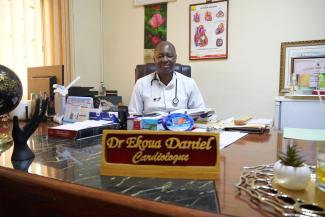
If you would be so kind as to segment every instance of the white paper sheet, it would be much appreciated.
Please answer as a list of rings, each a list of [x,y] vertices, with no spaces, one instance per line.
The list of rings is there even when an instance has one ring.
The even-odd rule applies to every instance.
[[[243,133],[234,131],[222,131],[220,134],[220,149],[222,149],[233,143],[246,135],[247,135],[247,133]]]
[[[272,126],[273,122],[273,120],[271,119],[261,118],[257,118],[259,119],[252,119],[247,122],[247,124],[265,124],[267,126]]]
[[[220,149],[222,149],[233,143],[246,135],[247,135],[247,133],[243,133],[234,131],[220,131]],[[192,131],[194,132],[207,132],[206,129],[198,128],[197,128]]]
[[[95,121],[97,120],[87,120],[85,121],[72,123],[56,126],[50,128],[56,129],[71,130],[75,130],[75,131],[84,129],[93,127],[97,127],[107,125],[113,123],[112,121],[101,120]]]

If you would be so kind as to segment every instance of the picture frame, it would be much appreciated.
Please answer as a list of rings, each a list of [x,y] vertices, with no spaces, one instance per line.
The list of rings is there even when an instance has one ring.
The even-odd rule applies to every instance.
[[[189,60],[214,59],[228,59],[228,18],[229,4],[228,0],[220,0],[222,1],[193,4],[189,5],[189,26],[190,24],[189,33]]]
[[[292,57],[291,63],[292,69],[290,75],[295,77],[295,82],[294,95],[316,95],[316,92],[313,90],[325,90],[325,55],[323,56],[300,57]]]
[[[141,6],[146,5],[157,4],[169,2],[176,1],[178,0],[133,0],[134,7],[135,6]]]
[[[325,40],[311,40],[309,41],[284,42],[281,43],[280,63],[279,90],[279,95],[285,95],[290,93],[291,77],[292,68],[291,70],[292,58],[303,57],[310,57],[325,56]]]

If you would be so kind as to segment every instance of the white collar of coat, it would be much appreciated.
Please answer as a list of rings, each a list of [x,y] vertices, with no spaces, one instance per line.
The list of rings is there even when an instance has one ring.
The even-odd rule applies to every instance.
[[[157,72],[154,73],[155,79],[157,79],[159,84],[167,87],[173,87],[175,84],[177,78],[177,74],[175,70],[173,73],[173,75],[172,80],[167,84],[169,85],[166,85],[160,81],[160,79]]]

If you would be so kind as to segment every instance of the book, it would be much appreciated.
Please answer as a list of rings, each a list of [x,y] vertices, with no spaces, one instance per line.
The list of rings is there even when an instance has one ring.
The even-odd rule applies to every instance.
[[[77,122],[53,127],[49,127],[47,131],[49,137],[61,138],[66,139],[78,140],[95,136],[101,135],[103,130],[108,129],[119,129],[119,124],[111,122],[112,121],[105,121],[101,120],[99,121],[91,120],[87,120],[82,122]]]
[[[265,132],[268,128],[265,124],[250,124],[238,125],[231,124],[224,126],[223,130],[224,129],[226,131],[238,131],[248,133],[256,133],[261,134]]]

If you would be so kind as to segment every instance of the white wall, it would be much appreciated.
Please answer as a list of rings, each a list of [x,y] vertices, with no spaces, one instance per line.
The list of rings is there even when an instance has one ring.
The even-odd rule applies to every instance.
[[[101,12],[101,0],[71,0],[71,24],[72,50],[71,48],[72,56],[72,81],[76,76],[81,76],[81,78],[76,85],[79,86],[92,86],[97,88],[101,80],[102,64],[102,55],[101,26],[102,20],[100,12]]]
[[[206,2],[202,0],[178,0],[168,3],[168,40],[174,43],[177,50],[179,63],[192,65],[192,76],[198,84],[208,106],[215,109],[221,118],[232,116],[249,115],[272,118],[274,111],[274,99],[278,92],[279,86],[280,48],[280,42],[325,39],[324,11],[325,5],[325,0],[230,0],[229,7],[228,60],[208,60],[188,61],[189,29],[189,4]],[[135,65],[143,62],[144,7],[133,7],[133,0],[114,1],[110,0],[103,0],[104,74],[104,81],[109,89],[117,89],[127,105],[129,101],[134,81],[134,71]],[[95,46],[90,53],[88,49],[74,51],[79,55],[86,55],[92,62],[96,62],[98,45],[96,39],[101,36],[95,35],[97,29],[92,31],[89,30],[83,34],[91,33],[93,35],[86,39],[76,38],[80,44],[89,48],[90,44]],[[98,1],[86,0],[77,0],[78,4],[89,3],[80,6],[77,10],[88,12],[97,5]],[[91,20],[80,11],[80,24],[86,23],[87,28],[92,27],[90,23],[97,20],[97,14],[93,13]],[[89,62],[86,58],[76,68],[79,74],[97,70],[87,68]],[[89,83],[100,78],[93,73],[89,78]]]

